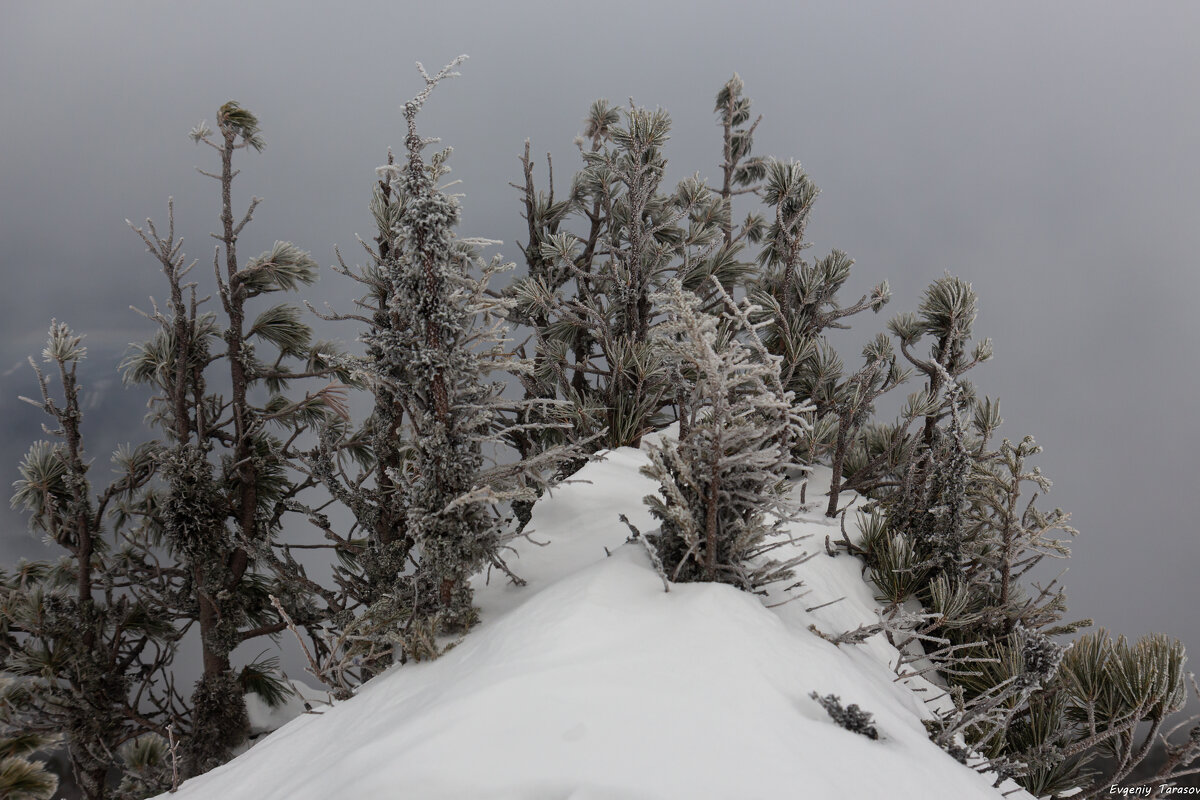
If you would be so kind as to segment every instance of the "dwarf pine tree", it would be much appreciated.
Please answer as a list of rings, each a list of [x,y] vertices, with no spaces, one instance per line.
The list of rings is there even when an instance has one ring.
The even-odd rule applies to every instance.
[[[320,432],[318,445],[301,455],[301,469],[320,482],[355,519],[349,532],[336,533],[328,516],[317,509],[303,507],[308,520],[322,530],[338,557],[332,568],[337,589],[328,605],[335,610],[326,639],[329,649],[320,678],[341,695],[393,662],[394,631],[400,627],[400,607],[395,598],[397,577],[409,570],[414,542],[407,532],[405,483],[413,453],[405,427],[405,407],[394,382],[381,378],[385,357],[376,344],[368,344],[364,359],[341,358],[341,363],[374,398],[371,414],[358,431],[342,425],[326,424]],[[339,252],[336,271],[363,284],[367,293],[355,302],[359,312],[348,314],[313,312],[325,320],[358,321],[367,327],[364,338],[377,343],[403,322],[387,308],[392,293],[388,265],[392,260],[392,230],[402,209],[388,180],[379,179],[369,207],[377,229],[374,247],[363,243],[371,262],[357,270],[347,265]],[[354,609],[366,610],[355,618]],[[390,151],[387,163],[395,163]]]
[[[529,501],[561,462],[579,455],[570,448],[552,447],[510,464],[489,467],[489,453],[517,429],[536,435],[542,423],[527,423],[527,406],[502,400],[503,383],[488,374],[525,368],[504,349],[508,331],[503,319],[512,303],[487,290],[491,275],[508,267],[497,258],[486,262],[476,252],[491,241],[456,238],[460,202],[438,184],[447,172],[448,148],[426,160],[425,148],[434,141],[418,134],[417,117],[434,88],[462,62],[462,56],[432,76],[418,65],[427,85],[404,109],[406,159],[379,168],[381,182],[373,207],[379,233],[369,266],[351,275],[369,288],[359,305],[371,314],[343,316],[366,322],[364,358],[342,360],[376,397],[369,427],[372,467],[355,477],[334,462],[342,443],[329,435],[308,458],[310,471],[346,502],[368,541],[356,559],[362,573],[344,581],[366,608],[367,625],[359,627],[358,641],[398,660],[436,655],[435,635],[467,629],[476,621],[469,578],[481,568],[494,566],[506,571],[498,551],[512,524],[495,510],[518,500]]]
[[[949,424],[943,432],[940,428],[932,445],[923,451],[922,459],[909,465],[904,484],[889,498],[888,519],[893,531],[905,536],[923,568],[937,574],[950,574],[966,566],[970,558],[966,520],[974,463],[962,417],[966,407],[962,387],[952,380],[946,388],[944,404],[949,410]]]
[[[418,134],[415,118],[435,86],[461,62],[460,58],[432,77],[424,73],[427,87],[405,106],[407,160],[383,168],[385,179],[397,195],[399,207],[388,258],[388,313],[395,316],[395,325],[365,337],[391,379],[413,431],[413,468],[404,486],[407,533],[421,550],[421,562],[410,578],[410,592],[400,600],[414,618],[437,619],[437,627],[450,631],[467,629],[475,621],[469,577],[496,553],[498,543],[494,523],[483,504],[460,501],[475,488],[475,477],[483,465],[481,442],[488,435],[491,419],[479,410],[494,389],[481,382],[477,356],[462,344],[471,327],[471,315],[463,302],[463,252],[452,231],[459,218],[458,201],[438,188],[449,151],[440,151],[427,164],[423,152],[429,141]]]
[[[801,450],[811,456],[820,451],[829,451],[833,472],[827,514],[836,515],[844,463],[860,429],[867,423],[876,399],[904,380],[905,376],[898,368],[891,346],[877,338],[864,349],[864,366],[851,376],[843,376],[843,363],[826,338],[826,330],[849,327],[842,320],[869,309],[876,313],[890,300],[890,289],[884,281],[851,305],[842,306],[838,294],[850,277],[853,260],[840,250],[833,250],[828,256],[810,261],[801,254],[811,246],[805,235],[819,190],[798,162],[769,159],[762,163],[762,197],[773,219],[753,236],[763,242],[758,259],[763,270],[752,291],[767,323],[763,338],[770,350],[781,359],[781,375],[788,389],[813,402],[809,431],[801,443]]]
[[[1010,633],[988,643],[987,659],[951,685],[957,708],[928,723],[933,740],[965,762],[1015,780],[1036,796],[1097,798],[1111,795],[1111,787],[1130,780],[1136,768],[1150,766],[1138,782],[1155,787],[1200,771],[1200,716],[1179,720],[1174,716],[1186,707],[1189,680],[1183,643],[1157,633],[1129,643],[1123,636],[1114,640],[1103,630],[1084,635],[1068,646],[1054,643],[1049,636],[1016,625]],[[966,748],[952,741],[958,735],[964,736]],[[1159,748],[1160,759],[1153,758],[1154,748]]]
[[[977,312],[977,297],[969,284],[948,273],[928,286],[917,313],[902,313],[888,323],[904,357],[927,381],[920,392],[910,397],[900,420],[884,435],[890,442],[870,465],[892,469],[890,480],[877,480],[873,471],[862,470],[839,488],[870,488],[886,496],[889,523],[893,531],[904,535],[920,559],[934,574],[953,569],[968,560],[965,515],[976,453],[967,441],[965,415],[972,413],[976,403],[972,388],[961,376],[976,365],[991,358],[991,339],[979,341],[969,354],[967,350]],[[927,359],[917,356],[912,349],[927,335],[933,339]],[[908,429],[919,417],[924,419],[923,429],[915,441],[908,441]],[[902,447],[906,457],[903,461],[888,458]]]
[[[977,365],[992,358],[991,339],[983,339],[968,351],[978,310],[977,296],[969,283],[948,273],[933,282],[926,290],[916,313],[902,313],[890,321],[889,330],[896,336],[902,355],[926,380],[925,394],[936,399],[944,387],[952,381],[962,383],[966,399],[973,397],[969,386],[960,380],[960,376]],[[950,415],[951,409],[943,403],[925,416],[921,438],[926,447],[933,447],[938,424]],[[916,354],[915,347],[927,337],[931,340],[926,358]]]
[[[688,383],[680,395],[680,436],[649,447],[650,464],[641,471],[660,483],[659,494],[645,497],[652,515],[662,523],[658,531],[647,535],[668,579],[675,581],[722,581],[750,591],[789,576],[792,564],[760,558],[778,544],[770,540],[795,512],[786,494],[788,470],[794,466],[790,450],[803,428],[801,413],[779,379],[779,360],[767,352],[748,316],[751,308],[737,304],[717,286],[726,311],[720,317],[703,311],[701,300],[674,280],[653,299],[666,311],[667,319],[655,329],[654,342]]]
[[[1016,781],[1037,796],[1064,794],[1096,799],[1127,778],[1159,747],[1165,758],[1146,783],[1155,785],[1196,772],[1200,757],[1200,717],[1167,723],[1186,704],[1183,645],[1158,634],[1131,644],[1098,631],[1066,646],[1054,640],[1091,624],[1090,620],[1064,623],[1065,596],[1056,579],[1028,590],[1021,581],[1044,557],[1067,557],[1069,550],[1057,533],[1075,535],[1062,510],[1040,511],[1036,499],[1051,486],[1039,469],[1027,463],[1041,451],[1031,437],[989,448],[1001,421],[995,400],[974,401],[958,376],[990,355],[990,343],[982,342],[968,357],[965,346],[976,303],[969,286],[949,276],[931,286],[919,316],[902,316],[892,324],[907,358],[929,378],[925,389],[911,399],[896,428],[902,432],[916,419],[928,423],[911,447],[910,460],[895,482],[879,493],[882,507],[864,527],[863,552],[875,582],[893,604],[915,596],[934,616],[919,632],[938,648],[928,654],[946,679],[955,706],[927,724],[932,739],[961,761]],[[936,338],[928,361],[911,355],[912,332],[922,325]],[[1183,729],[1189,732],[1181,742],[1171,738]]]
[[[1132,643],[1121,637],[1114,641],[1103,629],[1079,638],[1063,658],[1058,681],[1042,698],[1044,718],[1016,728],[1009,735],[1008,746],[1042,758],[1030,759],[1039,769],[1022,781],[1033,790],[1038,788],[1033,779],[1063,784],[1072,779],[1084,789],[1080,796],[1090,799],[1107,795],[1110,786],[1128,780],[1136,768],[1151,759],[1152,748],[1160,747],[1163,758],[1151,770],[1144,783],[1156,786],[1200,771],[1200,715],[1176,721],[1173,716],[1187,706],[1189,684],[1195,689],[1194,680],[1187,671],[1184,644],[1160,633],[1145,636]],[[1088,755],[1100,755],[1104,760],[1094,768],[1088,765]],[[1180,741],[1174,736],[1186,732]]]
[[[8,784],[9,796],[36,796],[37,787],[54,789],[22,755],[64,738],[75,782],[88,800],[108,797],[109,776],[119,764],[113,753],[138,734],[161,731],[171,704],[160,696],[162,672],[171,662],[177,637],[170,612],[144,602],[140,591],[164,580],[134,542],[136,522],[120,512],[123,505],[136,499],[155,472],[152,447],[121,450],[113,458],[119,477],[98,493],[92,487],[84,444],[77,365],[87,354],[80,337],[63,324],[53,324],[43,357],[61,383],[59,397],[52,390],[49,377],[34,365],[42,397],[28,401],[42,409],[53,422],[44,429],[59,441],[35,443],[22,463],[12,505],[28,512],[32,529],[45,533],[46,541],[61,552],[56,563],[21,563],[12,571],[0,571],[0,653],[4,675],[0,687],[0,740],[8,741],[0,785]]]
[[[535,192],[528,155],[523,193],[531,240],[524,247],[530,276],[513,284],[516,320],[534,328],[537,341],[534,382],[527,387],[528,396],[549,396],[552,391],[574,402],[576,423],[588,425],[588,433],[606,430],[599,446],[636,445],[642,434],[667,421],[659,413],[674,402],[675,381],[647,342],[657,314],[651,298],[672,277],[703,296],[710,307],[719,307],[709,278],[716,277],[722,287],[731,288],[744,278],[750,265],[735,257],[742,244],[725,241],[731,195],[737,182],[754,174],[746,165],[749,141],[744,130],[728,165],[732,171],[727,196],[711,190],[697,177],[687,178],[670,191],[663,188],[666,165],[664,151],[671,125],[667,112],[636,107],[620,110],[598,100],[585,121],[585,137],[578,140],[585,167],[574,179],[565,206]],[[571,233],[563,228],[573,215],[587,222],[586,232]],[[736,126],[745,110],[737,99],[729,123]],[[574,295],[563,291],[573,281]]]
[[[976,403],[972,386],[960,376],[992,356],[991,339],[980,340],[968,354],[967,349],[977,311],[977,297],[969,284],[948,273],[927,288],[917,313],[903,313],[890,320],[888,328],[898,341],[901,355],[927,380],[921,390],[909,396],[897,421],[887,424],[863,424],[863,434],[852,441],[841,459],[835,454],[832,462],[843,469],[845,474],[835,474],[828,511],[832,514],[836,508],[835,491],[855,491],[873,496],[890,495],[897,491],[914,495],[906,505],[921,516],[929,506],[918,495],[937,491],[926,484],[940,480],[935,467],[941,457],[950,457],[942,426],[954,411],[970,415]],[[917,356],[913,350],[927,336],[933,339],[927,359]],[[910,426],[923,420],[922,432],[917,438],[909,434]],[[894,363],[892,369],[904,380],[908,376]],[[953,403],[947,389],[956,386]]]
[[[744,95],[744,81],[736,73],[718,91],[714,107],[722,132],[721,187],[717,190],[723,202],[719,222],[723,234],[725,251],[724,258],[735,256],[738,251],[733,249],[745,239],[755,241],[761,234],[764,223],[761,214],[752,213],[738,226],[733,223],[732,201],[735,196],[759,193],[768,160],[752,154],[754,134],[762,119],[761,115],[750,122],[751,99]]]
[[[556,199],[550,156],[546,156],[551,173],[548,192],[537,191],[533,175],[534,168],[528,139],[522,159],[524,182],[520,189],[528,235],[526,243],[518,245],[524,254],[528,270],[527,276],[514,281],[508,293],[517,301],[509,318],[532,329],[536,339],[533,371],[520,378],[528,401],[560,396],[571,401],[570,420],[574,429],[589,435],[603,429],[606,415],[585,369],[595,345],[589,326],[562,322],[560,309],[566,287],[573,282],[575,296],[581,296],[590,284],[602,233],[606,227],[603,198],[597,186],[582,181],[582,174],[576,176],[566,197]],[[585,121],[584,136],[590,143],[590,152],[595,152],[611,139],[611,131],[620,121],[620,111],[602,100],[592,104]],[[573,237],[563,241],[559,232],[573,214],[588,219],[588,232],[579,238],[562,229],[561,235]],[[512,444],[524,457],[551,443],[521,434]],[[576,237],[583,243],[569,263],[555,256],[554,242],[569,243]]]
[[[907,374],[898,364],[892,347],[886,336],[879,334],[863,350],[864,366],[840,383],[835,384],[827,400],[829,411],[836,422],[836,431],[831,452],[831,483],[826,511],[827,517],[837,516],[840,492],[846,489],[843,477],[845,461],[858,431],[865,426],[874,410],[874,402],[881,396],[907,379]],[[861,478],[864,470],[856,474]]]
[[[805,236],[819,189],[798,162],[769,159],[763,166],[762,198],[772,216],[768,227],[758,235],[764,240],[758,263],[765,269],[756,287],[767,310],[775,317],[770,333],[776,349],[791,356],[784,361],[786,373],[796,375],[802,368],[804,358],[812,355],[811,348],[826,330],[848,327],[841,320],[869,309],[877,313],[891,298],[888,283],[882,282],[850,306],[841,306],[837,295],[850,277],[853,260],[840,250],[834,250],[827,256],[810,262],[802,257],[803,251],[811,247]]]
[[[1059,620],[1066,605],[1063,592],[1041,591],[1037,597],[1028,599],[1020,589],[1019,580],[1046,557],[1065,558],[1071,554],[1066,542],[1054,534],[1076,535],[1077,531],[1068,524],[1069,515],[1057,508],[1046,513],[1035,505],[1039,495],[1049,491],[1051,483],[1038,466],[1028,466],[1027,461],[1043,451],[1031,436],[1026,436],[1017,444],[1005,438],[995,451],[982,450],[976,458],[969,505],[965,512],[965,536],[973,547],[974,581],[990,587],[984,624],[1007,634],[1018,624],[1030,629],[1039,629]],[[1022,497],[1025,486],[1032,486],[1036,493],[1029,501]]]
[[[317,482],[294,479],[287,467],[292,444],[305,428],[332,413],[342,414],[344,389],[336,381],[295,401],[284,394],[292,380],[338,377],[325,361],[333,346],[313,341],[296,308],[285,304],[271,306],[251,318],[250,302],[263,295],[292,290],[315,281],[318,267],[307,253],[284,241],[243,264],[236,253],[238,239],[260,201],[256,197],[239,221],[235,221],[231,197],[234,153],[248,147],[260,152],[264,145],[255,116],[232,101],[219,108],[215,133],[203,122],[192,131],[192,139],[213,149],[221,159],[220,173],[201,172],[220,183],[222,229],[214,265],[222,318],[206,310],[196,284],[188,282],[181,240],[175,239],[173,209],[166,237],[148,221],[146,230],[135,228],[162,269],[170,292],[169,304],[146,315],[159,327],[153,339],[133,349],[123,365],[127,382],[147,384],[156,389],[151,416],[168,438],[158,464],[163,486],[143,512],[155,524],[159,538],[177,562],[183,586],[167,598],[184,618],[195,622],[200,636],[203,672],[193,692],[184,748],[185,774],[195,775],[225,761],[248,729],[243,693],[249,679],[267,679],[260,669],[234,671],[230,655],[240,643],[285,629],[268,599],[272,594],[285,598],[291,616],[302,624],[317,621],[322,613],[312,599],[309,584],[275,583],[261,569],[272,564],[277,535],[294,497]],[[213,390],[212,385],[228,385],[228,397]],[[274,435],[272,426],[289,434],[286,440]]]
[[[832,352],[820,335],[826,327],[843,327],[837,320],[868,308],[878,311],[890,295],[885,283],[844,309],[836,295],[849,276],[850,259],[838,251],[812,265],[801,259],[805,230],[817,188],[797,164],[753,155],[754,136],[761,118],[751,119],[751,103],[736,73],[717,93],[714,108],[722,133],[719,180],[711,187],[695,178],[681,182],[672,194],[662,190],[669,119],[664,112],[633,108],[624,111],[599,100],[591,107],[578,143],[586,164],[563,197],[554,195],[552,162],[549,192],[536,191],[528,143],[522,160],[525,180],[520,186],[529,236],[523,248],[530,273],[510,290],[518,300],[515,319],[534,330],[536,341],[535,371],[526,384],[527,396],[570,398],[575,410],[572,423],[593,431],[607,423],[606,445],[637,443],[638,432],[663,422],[659,412],[678,403],[674,391],[679,382],[644,346],[645,337],[657,314],[649,298],[672,277],[703,298],[709,312],[722,309],[710,279],[714,275],[727,292],[750,283],[772,324],[763,334],[772,352],[784,358],[782,372],[787,387],[806,397],[805,382],[818,381],[832,360],[819,358]],[[767,214],[752,209],[739,224],[734,221],[733,200],[740,196],[756,197],[766,203]],[[831,430],[820,404],[813,414],[814,431]],[[760,246],[757,261],[767,272],[758,277],[746,248]],[[573,232],[570,225],[576,217],[585,225]],[[815,452],[828,444],[823,440],[807,448]]]

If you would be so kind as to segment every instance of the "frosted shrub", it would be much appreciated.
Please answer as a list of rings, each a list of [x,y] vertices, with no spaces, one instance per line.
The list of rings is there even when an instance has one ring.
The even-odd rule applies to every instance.
[[[873,740],[879,739],[879,734],[873,723],[873,714],[864,711],[856,704],[843,706],[838,696],[833,694],[822,696],[815,692],[811,692],[810,697],[821,705],[836,723],[847,730],[864,736]]]
[[[655,329],[655,342],[681,375],[689,376],[679,395],[680,431],[678,441],[667,438],[650,449],[651,463],[642,472],[660,482],[659,494],[646,497],[652,515],[662,523],[657,533],[648,535],[670,579],[676,581],[721,581],[749,590],[788,577],[790,564],[759,558],[779,544],[771,540],[795,511],[786,494],[792,447],[804,426],[800,413],[778,379],[778,358],[768,355],[747,317],[749,309],[720,292],[726,311],[719,317],[701,310],[701,300],[673,281],[653,299],[667,312],[667,320]]]

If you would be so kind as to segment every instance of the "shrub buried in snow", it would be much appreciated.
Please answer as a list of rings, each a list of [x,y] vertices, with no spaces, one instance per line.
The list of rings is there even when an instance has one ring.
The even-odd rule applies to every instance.
[[[679,393],[680,432],[677,441],[667,438],[650,448],[651,465],[642,472],[660,482],[659,494],[646,497],[652,514],[663,523],[657,532],[648,535],[671,581],[721,581],[750,591],[790,576],[789,569],[803,557],[784,563],[759,558],[779,544],[772,540],[796,511],[787,494],[787,472],[794,467],[790,448],[806,428],[801,415],[807,408],[795,405],[779,379],[779,358],[768,354],[749,318],[752,306],[735,304],[718,284],[715,288],[725,308],[721,317],[702,311],[700,299],[674,280],[653,301],[666,311],[667,319],[654,329],[654,342],[686,382]]]

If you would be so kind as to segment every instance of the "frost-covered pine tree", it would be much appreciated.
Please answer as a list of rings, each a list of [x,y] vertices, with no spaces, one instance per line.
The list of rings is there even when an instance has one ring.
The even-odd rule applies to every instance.
[[[980,340],[969,353],[967,349],[977,312],[977,296],[969,284],[948,273],[928,286],[917,313],[900,313],[888,323],[903,356],[927,380],[922,390],[910,398],[900,421],[890,428],[891,448],[876,458],[873,466],[887,466],[893,471],[888,480],[874,482],[871,487],[886,494],[891,528],[906,537],[927,567],[937,574],[963,566],[969,559],[965,518],[976,450],[968,443],[965,417],[974,411],[976,403],[972,386],[960,376],[992,356],[991,339]],[[905,461],[889,464],[886,457],[908,438],[909,425],[923,417],[923,429],[915,441],[907,442]],[[927,336],[933,339],[927,359],[916,355],[913,348]],[[862,488],[863,478],[857,474],[852,488]]]
[[[881,396],[906,380],[908,375],[898,364],[892,346],[885,335],[879,334],[862,351],[864,365],[852,375],[835,385],[828,400],[828,410],[837,424],[831,454],[831,483],[826,511],[827,517],[837,516],[840,493],[847,488],[843,479],[845,463],[859,431],[866,426],[874,409],[874,403]],[[861,470],[856,476],[861,479],[866,470]]]
[[[527,265],[527,275],[515,280],[507,292],[516,300],[509,319],[534,331],[534,369],[520,380],[527,400],[561,397],[570,401],[572,429],[585,436],[602,430],[607,416],[585,368],[596,345],[589,326],[564,321],[560,306],[570,285],[578,297],[590,287],[601,237],[607,227],[601,183],[583,180],[583,172],[575,177],[565,197],[555,195],[552,160],[547,153],[547,164],[551,174],[547,192],[536,189],[534,167],[528,139],[522,159],[524,182],[518,187],[528,232],[525,244],[519,244]],[[611,140],[612,129],[620,122],[620,110],[602,100],[593,103],[585,120],[583,139],[594,153]],[[562,433],[546,442],[525,433],[514,440],[513,445],[524,457],[564,438]],[[588,221],[587,232],[578,237],[569,233],[568,225],[573,216],[584,216]],[[575,238],[581,242],[569,261],[554,255]]]
[[[308,254],[289,242],[276,242],[271,249],[242,263],[236,245],[260,200],[255,198],[238,221],[231,200],[235,152],[264,147],[256,116],[232,101],[219,108],[215,133],[203,122],[192,131],[193,140],[214,150],[220,158],[220,173],[201,172],[220,184],[222,229],[214,262],[220,314],[203,310],[206,299],[188,278],[190,270],[174,232],[173,207],[165,237],[148,220],[146,229],[135,228],[167,278],[170,302],[146,315],[158,328],[152,339],[132,349],[124,364],[126,381],[152,386],[151,417],[167,439],[158,460],[162,486],[141,512],[176,563],[180,586],[162,599],[199,630],[203,672],[191,695],[185,726],[181,721],[185,775],[197,775],[227,760],[249,730],[243,694],[256,680],[267,696],[276,696],[278,687],[258,664],[235,671],[230,655],[243,642],[281,632],[286,626],[268,599],[281,596],[292,618],[302,625],[319,621],[325,612],[313,598],[311,582],[273,580],[267,568],[280,562],[278,533],[297,496],[317,483],[288,473],[293,444],[306,428],[345,411],[343,376],[324,361],[336,348],[313,340],[296,307],[282,303],[255,312],[255,299],[313,283],[318,267]],[[330,381],[324,388],[295,399],[285,394],[293,381],[317,377]],[[229,386],[227,397],[211,387]]]
[[[845,472],[834,485],[838,491],[854,491],[876,497],[899,492],[926,494],[939,492],[926,484],[941,480],[936,467],[940,459],[951,457],[946,424],[955,409],[964,416],[971,414],[976,402],[973,387],[961,375],[992,356],[991,341],[985,338],[967,352],[977,311],[977,297],[969,284],[948,273],[928,286],[917,312],[897,314],[887,325],[899,344],[900,354],[926,381],[920,391],[910,395],[898,419],[892,424],[863,424],[862,433],[851,445],[841,460],[834,456],[835,463],[844,462]],[[922,358],[914,351],[926,337],[932,338],[928,357]],[[924,499],[914,496],[907,504],[910,508],[925,509]],[[919,437],[909,434],[912,424],[923,422]],[[906,379],[907,371],[901,372],[898,363],[893,363],[892,370]],[[829,512],[836,510],[832,489]],[[952,386],[957,400],[950,400]]]
[[[392,326],[366,334],[366,341],[395,390],[412,430],[412,467],[404,482],[406,533],[420,550],[420,562],[409,582],[410,595],[401,599],[415,618],[437,619],[437,627],[449,631],[466,630],[475,620],[469,577],[495,555],[499,546],[494,521],[483,503],[462,501],[476,488],[476,477],[483,466],[482,441],[488,436],[493,420],[485,408],[495,389],[482,381],[478,355],[465,345],[472,332],[475,313],[466,303],[476,292],[466,283],[463,266],[468,257],[453,231],[460,217],[458,200],[438,187],[449,151],[439,151],[426,163],[424,150],[432,142],[418,134],[416,117],[435,86],[462,61],[461,57],[432,77],[422,70],[426,88],[403,107],[407,127],[405,162],[382,167],[382,175],[397,196],[399,207],[385,268],[388,282],[387,313],[395,317]]]
[[[763,243],[758,260],[764,271],[756,287],[758,298],[776,318],[768,332],[776,350],[782,355],[795,353],[784,361],[785,376],[801,370],[803,357],[812,355],[805,343],[814,343],[827,330],[848,327],[842,320],[868,309],[876,313],[890,300],[890,290],[885,280],[851,304],[844,307],[837,296],[850,277],[854,260],[836,248],[825,257],[809,261],[801,254],[812,246],[806,236],[812,210],[820,190],[798,162],[769,159],[763,165],[764,176],[761,195],[770,212],[769,226],[758,234]]]
[[[962,386],[951,380],[946,388],[944,404],[949,410],[949,423],[943,432],[940,428],[931,448],[925,450],[921,460],[909,465],[905,481],[897,492],[889,498],[889,522],[894,532],[903,534],[912,545],[922,567],[934,574],[952,574],[967,567],[970,558],[966,520],[974,463],[962,417],[966,409]]]
[[[876,399],[903,380],[903,374],[897,369],[890,345],[875,339],[863,350],[864,366],[851,376],[843,375],[843,362],[826,338],[826,330],[849,327],[843,320],[869,309],[876,313],[890,300],[890,289],[884,281],[850,305],[843,306],[838,295],[850,277],[853,260],[839,250],[809,262],[802,253],[812,245],[805,239],[810,216],[820,190],[798,162],[767,159],[760,164],[763,179],[760,193],[769,210],[770,224],[762,223],[752,238],[763,242],[758,259],[763,270],[751,292],[766,322],[763,338],[771,352],[781,358],[781,375],[786,388],[813,402],[809,431],[800,443],[799,453],[811,455],[828,451],[834,476],[827,511],[832,517],[837,511],[844,465],[861,429],[866,424]]]
[[[523,406],[502,399],[501,371],[527,369],[508,351],[505,317],[512,303],[487,290],[491,275],[511,265],[481,259],[477,249],[493,242],[456,237],[461,204],[440,185],[451,150],[442,150],[426,160],[425,149],[436,141],[419,135],[416,118],[433,90],[466,57],[460,57],[433,76],[420,69],[426,87],[404,106],[406,159],[379,168],[382,185],[374,207],[380,234],[370,265],[354,276],[370,289],[360,305],[371,313],[361,337],[367,354],[350,368],[375,395],[371,445],[374,462],[373,481],[351,477],[331,460],[339,444],[330,438],[309,459],[312,469],[350,508],[369,541],[359,586],[366,600],[370,640],[398,643],[397,660],[434,654],[436,633],[464,631],[476,621],[469,578],[480,569],[494,566],[506,571],[499,554],[503,540],[516,529],[497,509],[518,500],[530,500],[560,462],[579,455],[569,448],[552,447],[510,464],[490,466],[493,451],[517,426],[535,433],[540,424],[524,424]]]
[[[722,128],[721,186],[717,191],[723,202],[719,223],[723,233],[725,253],[717,258],[735,256],[744,240],[755,241],[762,235],[764,220],[760,214],[752,213],[739,225],[734,225],[732,203],[734,196],[755,194],[760,191],[768,160],[752,154],[755,131],[762,119],[761,114],[750,123],[751,99],[744,94],[744,81],[736,73],[723,85],[716,96],[714,111]]]
[[[52,324],[43,356],[61,385],[55,393],[49,376],[33,363],[42,395],[30,403],[41,408],[52,422],[44,429],[57,440],[36,442],[20,465],[20,478],[14,485],[13,505],[29,514],[30,526],[59,552],[55,562],[22,562],[14,569],[0,571],[0,783],[4,796],[49,797],[54,785],[23,755],[64,741],[76,785],[88,800],[109,798],[109,777],[121,768],[115,751],[136,736],[163,731],[171,703],[162,699],[163,671],[171,662],[177,637],[170,611],[145,601],[144,593],[164,588],[164,577],[135,543],[138,521],[123,513],[126,505],[137,500],[154,473],[153,447],[120,449],[112,458],[119,477],[101,490],[93,489],[84,441],[77,366],[87,353],[81,339],[64,324]]]
[[[741,282],[749,266],[735,257],[741,245],[725,243],[729,202],[694,175],[670,190],[663,185],[671,120],[666,111],[635,107],[619,110],[600,100],[591,107],[579,145],[585,168],[574,178],[565,208],[535,193],[528,159],[523,194],[531,236],[525,250],[530,276],[514,283],[516,320],[535,329],[538,350],[535,359],[537,384],[528,388],[529,396],[549,396],[552,390],[575,405],[575,422],[589,426],[588,433],[605,432],[593,447],[635,445],[643,434],[670,420],[661,413],[674,402],[675,379],[647,342],[658,313],[651,298],[673,277],[717,307],[711,276],[728,289]],[[572,233],[565,223],[578,216],[587,228]]]
[[[902,355],[926,380],[925,394],[930,398],[938,398],[948,383],[959,382],[964,390],[964,397],[970,400],[973,396],[970,386],[959,378],[964,373],[992,357],[991,339],[983,339],[968,351],[978,310],[978,298],[970,284],[948,273],[933,282],[926,290],[916,313],[907,312],[898,315],[889,322],[889,329],[897,339]],[[951,414],[951,408],[941,403],[925,415],[921,438],[927,448],[934,444],[937,426]],[[927,337],[931,340],[928,355],[924,357],[915,352],[916,346]]]
[[[779,543],[771,539],[794,514],[786,480],[793,465],[791,450],[804,427],[800,408],[779,379],[779,358],[769,355],[749,317],[751,307],[736,304],[719,286],[715,288],[725,307],[720,316],[704,312],[702,300],[673,280],[653,300],[666,314],[666,320],[655,328],[653,343],[687,380],[681,395],[679,439],[666,438],[649,448],[650,464],[641,471],[661,484],[658,494],[645,497],[653,516],[662,524],[646,537],[671,581],[720,581],[751,591],[789,576],[793,561],[781,563],[764,557]]]
[[[331,605],[340,610],[329,620],[327,666],[319,677],[342,694],[392,663],[394,646],[389,636],[403,624],[401,606],[396,600],[397,578],[410,569],[414,542],[407,532],[406,477],[413,452],[405,422],[405,405],[395,382],[386,378],[385,356],[378,344],[404,322],[387,308],[392,291],[388,266],[393,261],[392,238],[401,207],[388,179],[379,179],[369,206],[378,232],[372,245],[361,242],[371,261],[357,270],[347,265],[339,250],[336,271],[361,283],[367,293],[356,301],[357,311],[349,314],[314,312],[325,320],[356,321],[367,327],[360,339],[368,340],[365,357],[341,359],[358,384],[374,397],[370,416],[358,430],[329,423],[320,432],[318,446],[302,455],[302,468],[328,490],[336,501],[351,512],[354,522],[348,532],[335,532],[328,516],[315,509],[304,509],[310,521],[322,529],[337,555],[333,570],[337,591]],[[366,609],[355,617],[354,608]],[[389,150],[388,164],[395,163]]]
[[[1062,591],[1040,593],[1031,599],[1019,586],[1020,579],[1045,558],[1067,558],[1070,552],[1067,542],[1056,534],[1076,535],[1077,531],[1068,524],[1070,515],[1058,508],[1048,512],[1037,507],[1037,498],[1050,490],[1051,483],[1038,466],[1029,466],[1028,461],[1043,451],[1031,435],[1016,443],[1005,438],[995,451],[983,451],[976,458],[969,507],[966,512],[966,536],[974,548],[975,582],[987,584],[988,610],[984,612],[989,626],[1008,634],[1017,624],[1035,630],[1059,621],[1066,607]],[[1022,496],[1026,487],[1032,487],[1034,494],[1029,500]]]

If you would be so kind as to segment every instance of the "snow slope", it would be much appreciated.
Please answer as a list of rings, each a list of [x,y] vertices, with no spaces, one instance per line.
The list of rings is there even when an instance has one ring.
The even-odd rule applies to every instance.
[[[654,527],[640,499],[656,487],[636,470],[647,461],[642,452],[623,448],[588,466],[534,509],[532,538],[547,545],[522,542],[509,564],[529,583],[518,589],[497,575],[480,577],[477,597],[484,621],[438,661],[395,668],[361,688],[356,697],[322,712],[298,717],[222,768],[187,782],[174,797],[180,800],[327,800],[334,798],[585,800],[828,798],[963,800],[1001,797],[988,780],[956,762],[927,740],[920,719],[928,714],[917,694],[894,678],[895,650],[878,636],[861,645],[836,647],[808,631],[809,624],[834,634],[874,620],[875,602],[857,559],[824,555],[824,534],[840,532],[815,510],[792,528],[795,536],[812,535],[798,546],[821,553],[799,568],[808,594],[771,610],[761,599],[718,584],[673,585],[667,594],[640,546],[627,543],[619,512],[644,531]],[[880,742],[838,728],[808,693],[836,694],[874,714]],[[844,595],[845,600],[812,612],[805,610]],[[808,497],[821,498],[818,474]]]

